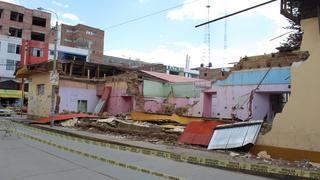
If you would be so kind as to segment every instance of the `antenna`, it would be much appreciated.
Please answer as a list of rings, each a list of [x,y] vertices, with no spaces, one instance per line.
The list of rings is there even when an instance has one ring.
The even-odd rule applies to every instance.
[[[226,60],[227,60],[226,53],[227,53],[226,51],[228,47],[227,40],[228,40],[227,37],[227,28],[228,22],[227,18],[223,19],[225,20],[224,23],[224,51],[223,55],[224,55],[223,59]],[[225,15],[227,15],[227,7],[225,4]]]
[[[210,39],[211,41],[210,32],[210,25],[208,22],[208,25],[207,23],[204,29],[204,44],[208,47],[205,47],[205,49],[203,51],[202,63],[205,64],[210,64],[211,62],[211,44]],[[209,23],[210,18],[210,0],[208,0],[208,4],[206,5],[207,11],[207,20]]]

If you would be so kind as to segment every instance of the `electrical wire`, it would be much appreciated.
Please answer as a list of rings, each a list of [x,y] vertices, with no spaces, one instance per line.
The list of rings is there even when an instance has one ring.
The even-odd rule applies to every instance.
[[[117,27],[130,23],[146,18],[152,16],[163,13],[164,12],[174,9],[181,7],[185,5],[189,5],[198,1],[201,1],[199,0],[195,0],[193,1],[189,1],[191,2],[184,3],[171,7],[161,10],[148,14],[135,18],[129,20],[116,24],[109,26],[105,28],[102,29],[105,30],[112,29],[116,27]]]

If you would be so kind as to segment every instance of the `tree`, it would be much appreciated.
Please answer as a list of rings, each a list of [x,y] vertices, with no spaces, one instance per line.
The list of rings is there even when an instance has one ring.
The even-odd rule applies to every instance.
[[[289,20],[289,21],[291,25],[283,28],[286,29],[287,29],[292,31],[286,39],[285,41],[280,43],[280,47],[276,48],[279,49],[295,50],[300,49],[302,38],[303,33],[301,29],[301,25],[296,23],[293,21]]]
[[[294,18],[295,16],[299,20],[295,21],[292,19],[287,19],[289,20],[290,26],[284,27],[284,29],[292,30],[291,31],[291,32],[285,41],[280,43],[280,47],[277,48],[279,51],[280,49],[285,50],[295,50],[300,49],[302,38],[303,33],[301,27],[300,23],[298,23],[300,20],[300,15],[301,15],[300,10],[300,5],[299,1],[296,0],[292,0],[290,4],[291,4],[292,11],[291,12]]]

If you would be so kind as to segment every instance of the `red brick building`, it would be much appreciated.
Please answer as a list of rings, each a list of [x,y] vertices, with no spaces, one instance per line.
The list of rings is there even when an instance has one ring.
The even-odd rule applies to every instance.
[[[25,8],[25,7],[0,1],[0,35],[6,35],[14,37],[22,38],[27,40],[48,41],[48,35],[50,31],[50,25],[51,15],[52,14],[36,10]]]
[[[104,34],[104,31],[99,29],[88,26],[81,24],[80,24],[73,26],[64,24],[60,24],[60,34],[59,32],[60,40],[60,45],[84,49],[88,49],[89,51],[89,58],[88,58],[90,62],[100,63],[104,63],[103,62]],[[52,37],[51,40],[53,40]]]

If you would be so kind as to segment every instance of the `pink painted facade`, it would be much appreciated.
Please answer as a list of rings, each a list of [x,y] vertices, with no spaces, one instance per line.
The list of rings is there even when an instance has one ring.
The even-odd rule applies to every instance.
[[[109,98],[107,101],[107,103],[105,111],[106,111],[112,114],[116,114],[130,112],[133,110],[134,110],[134,98],[127,93],[127,83],[125,82],[120,82],[122,81],[118,82],[106,83],[103,85],[112,87],[112,90]]]
[[[236,117],[242,120],[245,120],[249,118],[249,99],[251,91],[257,87],[256,85],[243,85],[239,86],[213,86],[212,90],[217,94],[212,96],[212,103],[211,107],[204,107],[204,109],[211,108],[211,117],[220,118],[229,118]],[[254,94],[252,102],[252,119],[256,120],[260,120],[264,119],[270,121],[274,118],[275,112],[272,103],[271,99],[270,99],[272,95],[277,95],[290,92],[290,88],[289,84],[280,84],[276,85],[261,85],[259,89]]]
[[[87,101],[87,111],[85,112],[93,112],[95,107],[97,104],[99,99],[97,95],[96,85],[95,84],[91,84],[79,82],[70,81],[66,80],[60,80],[59,83],[59,97],[60,95],[59,111],[60,113],[64,111],[64,110],[77,112],[78,110],[79,101]]]

